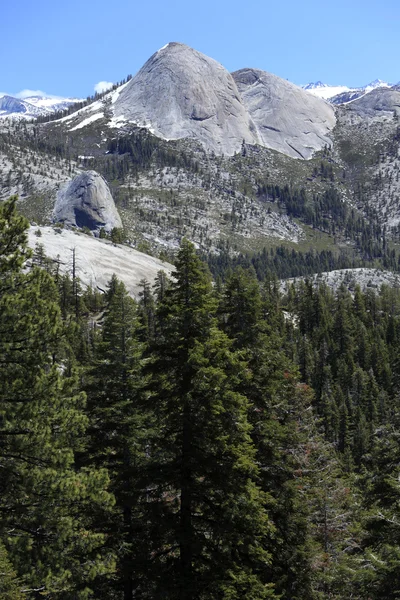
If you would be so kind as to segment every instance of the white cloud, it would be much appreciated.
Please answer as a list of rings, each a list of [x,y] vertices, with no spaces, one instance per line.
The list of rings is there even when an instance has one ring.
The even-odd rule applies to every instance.
[[[30,97],[37,96],[54,99],[58,99],[60,97],[51,94],[47,94],[46,92],[39,90],[24,89],[16,94],[15,95],[16,98],[23,99]]]
[[[110,89],[113,85],[113,82],[101,81],[94,85],[94,91],[97,93],[101,93],[106,91]]]

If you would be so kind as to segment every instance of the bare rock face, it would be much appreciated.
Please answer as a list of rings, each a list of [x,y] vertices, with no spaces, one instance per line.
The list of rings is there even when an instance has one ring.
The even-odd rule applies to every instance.
[[[232,76],[224,67],[214,60],[183,44],[173,42],[161,49],[152,56],[121,92],[114,106],[114,116],[149,128],[155,135],[168,139],[193,138],[200,141],[207,150],[220,154],[231,155],[240,150],[242,142],[254,144],[259,142],[255,128],[245,108]]]
[[[332,141],[329,134],[336,122],[335,111],[333,107],[323,100],[312,95],[295,85],[270,73],[254,69],[242,69],[232,74],[245,105],[256,128],[260,144],[296,158],[310,159],[314,151],[322,149],[325,145],[332,146]]]
[[[57,198],[54,209],[53,216],[55,222],[62,222],[70,226],[83,227],[87,227],[92,230],[98,230],[102,228],[109,232],[114,228],[122,228],[122,223],[107,183],[100,174],[95,171],[85,171],[77,176],[65,187],[58,192]]]

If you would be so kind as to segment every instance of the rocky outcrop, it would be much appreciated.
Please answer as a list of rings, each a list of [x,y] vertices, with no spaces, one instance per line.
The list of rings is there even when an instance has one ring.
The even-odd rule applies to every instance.
[[[92,230],[98,230],[103,228],[108,232],[115,228],[119,228],[123,226],[109,188],[103,177],[95,171],[85,171],[77,176],[65,187],[58,192],[57,198],[54,209],[53,216],[55,222],[62,222],[69,226],[83,227],[87,227]]]
[[[334,108],[325,101],[312,95],[295,85],[272,74],[257,69],[242,69],[232,74],[247,110],[257,130],[259,142],[263,145],[293,157],[307,159],[311,157],[314,151],[322,149],[326,145],[330,146],[332,142],[329,134],[335,125],[336,121]]]
[[[242,141],[253,144],[259,142],[255,128],[246,110],[231,74],[218,62],[183,44],[177,43],[170,43],[152,56],[121,92],[114,106],[114,116],[147,127],[156,135],[169,139],[192,138],[198,140],[211,152],[231,155],[240,150]]]
[[[394,86],[391,88],[379,88],[372,91],[360,98],[352,102],[348,105],[348,109],[356,112],[363,117],[374,117],[382,115],[382,113],[389,113],[392,115],[396,114],[400,116],[400,86]]]

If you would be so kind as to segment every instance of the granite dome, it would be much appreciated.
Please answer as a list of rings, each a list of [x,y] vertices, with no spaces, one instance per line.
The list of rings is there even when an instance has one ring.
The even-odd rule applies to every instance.
[[[243,140],[247,143],[258,143],[257,133],[244,105],[233,78],[225,68],[214,60],[183,44],[173,42],[156,52],[151,57],[123,90],[114,105],[114,116],[149,128],[156,135],[169,139],[192,138],[198,140],[209,150],[219,154],[232,154],[239,151]]]
[[[65,187],[61,189],[58,193],[53,213],[53,217],[56,222],[62,222],[70,226],[83,227],[87,227],[92,230],[104,228],[106,231],[110,231],[114,228],[122,228],[122,223],[109,188],[103,177],[97,171],[86,171],[78,175]]]

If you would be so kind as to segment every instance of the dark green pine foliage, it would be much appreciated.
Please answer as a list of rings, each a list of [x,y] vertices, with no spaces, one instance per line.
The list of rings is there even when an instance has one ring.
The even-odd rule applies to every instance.
[[[300,463],[297,459],[301,454],[300,441],[297,431],[301,411],[295,399],[298,395],[296,370],[282,351],[282,325],[280,317],[281,311],[273,289],[263,291],[261,296],[259,285],[253,273],[238,268],[227,281],[219,311],[224,330],[233,341],[233,347],[245,358],[247,365],[247,376],[242,378],[240,390],[250,400],[248,417],[252,427],[252,439],[257,451],[257,462],[260,468],[257,481],[266,495],[268,512],[276,528],[274,539],[269,548],[272,555],[268,575],[275,584],[280,597],[290,600],[311,598],[310,566],[307,557],[307,525],[305,509],[298,491],[301,483],[295,473],[299,471]]]
[[[29,254],[26,237],[27,221],[17,214],[14,198],[0,205],[0,470],[0,535],[6,546],[9,558],[25,589],[57,598],[85,599],[90,596],[90,582],[96,576],[111,569],[106,556],[102,557],[103,536],[90,530],[88,514],[93,506],[110,504],[111,498],[105,489],[108,479],[104,471],[75,469],[74,453],[82,448],[81,443],[87,424],[84,412],[85,396],[78,392],[75,377],[63,375],[65,357],[62,346],[63,328],[57,301],[57,290],[49,274],[37,268],[25,273],[22,268]]]
[[[145,278],[140,282],[141,288],[139,295],[138,316],[141,327],[140,334],[141,339],[149,343],[153,341],[155,336],[155,303],[150,284]]]
[[[110,488],[117,500],[113,511],[98,516],[101,521],[101,527],[107,534],[108,545],[117,555],[117,573],[110,585],[102,583],[98,590],[99,597],[112,598],[114,591],[126,600],[136,597],[141,584],[140,574],[144,572],[139,567],[146,558],[144,531],[144,520],[141,509],[146,493],[141,487],[142,472],[146,462],[146,448],[149,422],[144,399],[144,379],[142,373],[142,345],[138,340],[137,306],[134,300],[130,298],[123,283],[113,276],[106,293],[107,304],[100,338],[95,345],[94,363],[87,376],[88,412],[90,420],[89,437],[89,460],[97,466],[107,468],[111,481]]]
[[[15,572],[8,558],[8,555],[4,545],[0,539],[0,597],[4,600],[22,600],[26,595],[21,592],[21,584],[18,580]]]
[[[275,597],[266,575],[270,562],[268,550],[274,530],[264,507],[268,500],[255,483],[258,477],[255,449],[251,439],[251,428],[247,417],[250,407],[247,398],[236,390],[244,376],[244,366],[238,355],[231,351],[231,341],[217,328],[216,309],[209,275],[196,255],[193,245],[184,240],[177,257],[174,278],[158,307],[153,369],[154,375],[152,404],[160,426],[159,434],[152,444],[153,471],[149,486],[149,506],[152,510],[154,548],[153,575],[154,588],[149,597],[185,600],[238,599],[258,600]]]
[[[307,281],[299,285],[297,290],[290,289],[286,300],[288,309],[296,315],[298,324],[293,330],[293,356],[297,358],[302,379],[314,388],[315,394],[314,406],[316,413],[322,420],[327,440],[334,442],[344,457],[348,469],[359,468],[371,448],[373,431],[380,424],[387,423],[391,415],[395,412],[399,363],[396,343],[399,317],[398,299],[395,291],[382,288],[380,295],[370,291],[362,292],[358,285],[354,287],[354,295],[343,285],[334,293],[323,284],[314,289]]]
[[[400,419],[398,413],[390,425],[377,429],[374,435],[374,442],[373,447],[365,462],[366,468],[361,482],[363,486],[364,532],[363,546],[364,552],[362,568],[357,573],[358,582],[364,595],[372,600],[397,600],[400,596],[400,512],[399,507],[400,485]]]

